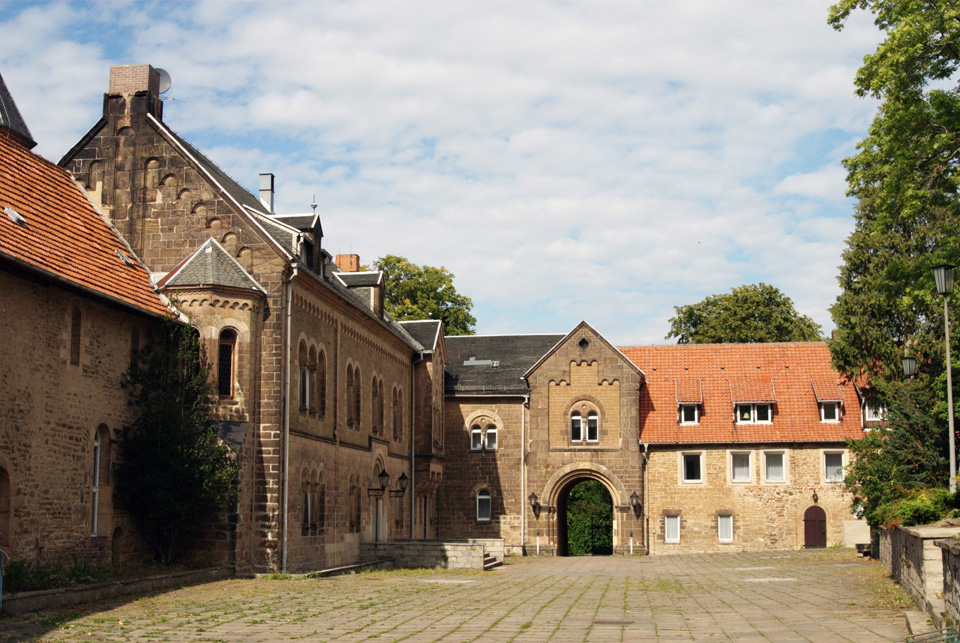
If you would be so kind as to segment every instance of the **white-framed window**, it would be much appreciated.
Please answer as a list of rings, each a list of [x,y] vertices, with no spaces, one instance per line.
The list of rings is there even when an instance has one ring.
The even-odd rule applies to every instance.
[[[487,450],[496,450],[498,442],[497,427],[495,424],[484,424],[486,418],[482,418],[479,422],[472,425],[470,432],[470,449],[474,451]]]
[[[844,480],[844,456],[843,452],[829,452],[824,452],[824,478],[827,483],[842,483]]]
[[[471,450],[480,450],[483,445],[483,433],[481,427],[478,425],[474,425],[471,429]]]
[[[734,483],[748,483],[752,481],[751,456],[750,452],[731,452],[731,481]]]
[[[733,543],[733,515],[729,514],[720,514],[718,517],[718,541],[721,543]]]
[[[820,414],[821,422],[840,422],[840,410],[838,402],[822,402],[820,405]]]
[[[864,405],[864,418],[866,421],[877,422],[885,420],[886,408],[882,403],[875,399],[868,399]]]
[[[695,453],[685,453],[681,454],[682,462],[682,478],[683,482],[689,484],[704,482],[703,461],[703,454],[699,452]]]
[[[574,442],[579,442],[583,440],[583,429],[582,416],[578,411],[574,411],[571,415],[570,424],[570,439]]]
[[[493,425],[487,425],[484,438],[485,450],[497,450],[497,428]]]
[[[477,521],[491,521],[492,511],[491,496],[489,491],[485,489],[478,491],[476,498],[477,512]]]
[[[587,416],[587,433],[586,438],[588,442],[597,442],[599,438],[599,418],[597,412],[590,412]]]
[[[767,403],[761,403],[759,404],[737,404],[736,409],[736,413],[737,423],[747,424],[752,423],[768,423],[772,422],[771,404]]]
[[[91,511],[91,532],[92,536],[98,536],[99,518],[99,493],[100,481],[101,459],[101,437],[99,429],[94,435],[93,452],[93,469],[92,488]]]
[[[695,404],[680,404],[680,424],[689,425],[695,425],[699,423],[699,405]]]
[[[784,452],[764,452],[764,459],[765,483],[782,483],[786,481],[785,460],[785,456]]]
[[[669,515],[664,517],[664,540],[668,543],[680,543],[680,515]]]

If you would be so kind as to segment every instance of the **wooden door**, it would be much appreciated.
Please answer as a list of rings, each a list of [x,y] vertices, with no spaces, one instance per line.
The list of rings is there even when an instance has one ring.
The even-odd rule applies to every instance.
[[[805,548],[822,548],[826,547],[826,518],[824,510],[820,507],[815,505],[809,507],[804,514],[804,534],[805,532],[804,545]]]

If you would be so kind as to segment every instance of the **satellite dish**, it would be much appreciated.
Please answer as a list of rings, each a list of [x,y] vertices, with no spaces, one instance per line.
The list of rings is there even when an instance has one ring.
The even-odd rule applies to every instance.
[[[160,68],[155,69],[159,77],[159,94],[163,94],[170,90],[171,84],[171,78],[168,72]]]

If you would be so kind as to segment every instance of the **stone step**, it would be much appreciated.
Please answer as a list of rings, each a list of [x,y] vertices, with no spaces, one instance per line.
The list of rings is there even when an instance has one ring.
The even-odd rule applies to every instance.
[[[503,565],[503,561],[495,557],[486,555],[484,557],[483,567],[484,571],[486,571]]]

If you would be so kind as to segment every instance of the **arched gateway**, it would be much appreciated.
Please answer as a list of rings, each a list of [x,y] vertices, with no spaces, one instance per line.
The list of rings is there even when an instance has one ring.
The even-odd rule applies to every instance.
[[[604,466],[587,462],[568,464],[555,472],[543,487],[543,504],[547,511],[542,512],[535,528],[539,527],[544,549],[552,550],[558,555],[569,555],[567,521],[571,491],[581,483],[590,480],[599,482],[609,494],[611,502],[612,523],[610,549],[609,553],[629,553],[632,536],[634,547],[639,548],[642,544],[640,540],[642,531],[638,515],[634,511],[631,498],[618,476]]]

